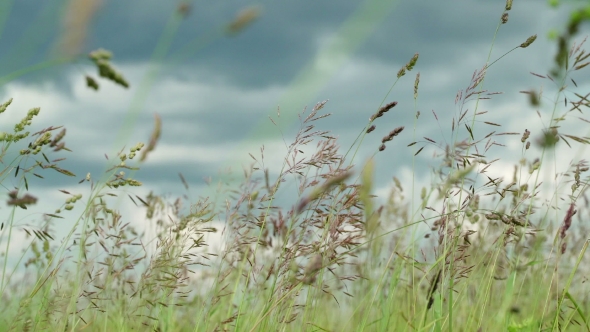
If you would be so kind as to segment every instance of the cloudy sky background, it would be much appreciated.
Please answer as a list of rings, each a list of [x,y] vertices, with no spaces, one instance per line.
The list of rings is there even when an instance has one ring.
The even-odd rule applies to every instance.
[[[77,174],[73,179],[51,170],[42,171],[43,180],[28,176],[30,193],[40,199],[36,207],[17,211],[13,221],[20,227],[39,224],[43,212],[54,212],[68,197],[57,189],[89,195],[89,183],[77,184],[89,171],[96,180],[108,165],[104,153],[114,160],[114,153],[126,145],[126,151],[140,141],[148,143],[156,112],[162,117],[162,136],[156,148],[133,177],[145,185],[129,191],[144,197],[148,192],[175,197],[186,194],[190,201],[215,193],[202,178],[212,177],[214,184],[220,171],[230,167],[239,178],[242,166],[251,162],[248,152],[258,157],[263,144],[268,167],[277,175],[288,144],[299,128],[296,114],[324,100],[329,100],[322,112],[333,115],[316,123],[317,128],[333,131],[345,153],[382,102],[399,101],[398,105],[377,122],[377,131],[366,136],[355,162],[362,165],[378,149],[381,137],[400,125],[406,129],[376,156],[376,194],[385,198],[396,176],[409,191],[414,175],[416,192],[431,183],[430,168],[439,166],[441,160],[432,157],[437,148],[425,144],[424,135],[443,144],[451,142],[451,118],[460,111],[455,104],[456,93],[469,85],[474,70],[483,68],[493,41],[492,61],[537,33],[539,39],[527,49],[517,49],[489,68],[483,89],[504,92],[479,104],[479,111],[488,111],[481,120],[503,124],[500,130],[479,122],[473,129],[482,136],[493,130],[522,133],[526,127],[535,138],[548,123],[556,86],[529,73],[545,74],[552,68],[556,42],[547,39],[550,28],[562,29],[571,7],[550,8],[544,1],[515,0],[508,21],[492,40],[505,5],[503,0],[395,1],[374,0],[329,2],[304,0],[293,2],[195,1],[186,19],[176,17],[177,1],[147,0],[103,0],[89,25],[82,52],[104,48],[114,53],[113,65],[127,78],[131,88],[125,89],[101,78],[99,92],[85,87],[84,75],[98,76],[89,59],[38,69],[23,74],[14,74],[55,57],[68,2],[21,0],[0,3],[0,12],[7,13],[1,22],[0,44],[0,101],[14,100],[2,117],[2,130],[9,131],[33,107],[42,108],[29,129],[32,133],[52,125],[67,127],[66,143],[73,153],[48,154],[49,159],[68,157],[60,166]],[[491,148],[488,160],[503,157],[488,170],[489,177],[503,176],[509,184],[514,164],[522,158],[520,136],[499,136],[496,141],[507,146]],[[260,18],[234,37],[221,33],[241,9],[251,6],[262,9]],[[563,172],[571,159],[578,160],[587,152],[577,145],[560,151],[560,165],[549,164],[541,180],[551,182],[556,166]],[[124,198],[117,205],[126,219],[138,225],[144,223],[144,210],[134,208],[122,190],[113,190]],[[521,91],[534,88],[545,91],[542,122]],[[387,94],[400,68],[416,53],[421,54],[417,65]],[[63,214],[74,219],[58,221],[62,234],[82,212],[81,206]],[[580,120],[566,123],[572,134],[588,137],[588,130]],[[19,185],[12,170],[2,178],[6,193]],[[421,76],[417,106],[413,100],[414,77],[419,71]],[[573,74],[582,93],[589,83],[583,74]],[[411,147],[415,112],[420,110],[415,136],[420,143]],[[14,167],[15,149],[11,149],[2,167]],[[22,232],[12,234],[14,243],[29,244]],[[191,187],[186,193],[177,173],[181,172]],[[11,207],[2,207],[3,222],[8,223]],[[412,170],[412,154],[426,145],[415,161],[417,166]],[[277,119],[277,107],[280,107],[279,130],[268,118]],[[279,203],[296,204],[285,193]],[[530,161],[541,154],[533,150],[525,155]],[[587,31],[585,25],[577,40],[581,42]],[[10,258],[21,249],[11,245]],[[467,138],[463,127],[459,139]],[[6,244],[6,230],[0,243]],[[161,37],[173,32],[172,39]]]

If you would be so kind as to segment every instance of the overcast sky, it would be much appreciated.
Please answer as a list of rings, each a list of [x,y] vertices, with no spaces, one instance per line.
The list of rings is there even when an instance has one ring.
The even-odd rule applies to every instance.
[[[141,196],[153,190],[158,194],[182,195],[186,193],[177,173],[182,172],[190,186],[189,198],[212,194],[202,180],[230,166],[240,177],[242,161],[246,166],[251,160],[247,152],[259,157],[260,145],[265,145],[265,156],[274,172],[278,170],[286,149],[283,139],[289,144],[299,127],[296,114],[307,106],[310,110],[318,101],[329,100],[322,112],[333,115],[316,123],[318,129],[332,130],[345,152],[382,102],[398,101],[398,105],[377,122],[377,131],[366,136],[355,162],[362,165],[379,148],[381,138],[398,125],[406,129],[376,156],[377,195],[386,195],[396,175],[405,186],[411,186],[413,154],[422,146],[427,146],[416,159],[416,190],[431,183],[430,167],[439,167],[441,160],[432,157],[437,148],[425,144],[424,135],[442,144],[451,142],[451,119],[460,109],[454,102],[457,92],[468,87],[473,73],[485,64],[493,41],[491,62],[537,33],[539,39],[529,48],[516,50],[489,68],[483,89],[504,92],[479,105],[479,111],[489,111],[482,120],[504,125],[499,131],[522,133],[525,128],[533,131],[533,137],[549,122],[555,86],[529,73],[549,73],[556,47],[547,37],[551,28],[563,29],[570,7],[552,9],[543,1],[515,0],[507,24],[502,25],[493,39],[506,2],[502,0],[392,1],[386,0],[342,1],[195,1],[186,19],[175,19],[178,2],[159,0],[103,0],[90,23],[81,50],[86,53],[101,48],[114,52],[113,66],[127,78],[131,88],[125,89],[101,78],[98,92],[85,87],[84,74],[97,77],[96,69],[87,59],[36,70],[23,75],[7,76],[51,59],[62,32],[62,17],[68,2],[57,0],[2,1],[0,9],[2,13],[0,41],[0,103],[13,97],[13,102],[2,116],[2,130],[9,132],[30,108],[41,107],[41,114],[32,121],[31,132],[58,125],[67,127],[66,146],[74,152],[53,153],[50,158],[68,157],[61,165],[77,175],[73,179],[51,170],[43,170],[44,180],[28,177],[31,194],[39,198],[38,207],[18,211],[15,221],[24,226],[40,221],[42,212],[53,212],[67,197],[58,188],[88,196],[90,186],[78,183],[89,171],[96,180],[107,166],[104,153],[114,160],[113,152],[149,140],[156,112],[162,117],[162,139],[134,177],[145,185],[130,191]],[[514,164],[521,158],[520,136],[498,137],[497,141],[507,146],[489,151],[504,158],[489,170],[490,174],[511,177]],[[251,6],[259,9],[262,16],[234,37],[219,33],[241,10]],[[546,94],[543,122],[519,91],[543,88]],[[420,53],[416,67],[402,78],[387,96],[399,70],[416,53]],[[131,202],[124,200],[120,208],[139,220],[144,212],[126,208]],[[12,174],[2,178],[6,192],[18,184]],[[414,78],[419,71],[421,76],[417,104],[413,101]],[[420,144],[411,146],[416,110],[421,112],[415,135]],[[280,130],[268,119],[270,115],[277,121],[277,107],[281,107]],[[568,161],[584,153],[575,146],[566,157]],[[585,76],[576,77],[579,88],[589,87]],[[494,129],[478,123],[480,136]],[[5,167],[15,158],[15,154],[4,157]],[[3,215],[9,216],[10,208],[2,207]],[[81,210],[67,212],[76,218]],[[584,26],[577,41],[587,34]],[[577,130],[581,137],[589,132]],[[467,138],[464,129],[459,139]]]

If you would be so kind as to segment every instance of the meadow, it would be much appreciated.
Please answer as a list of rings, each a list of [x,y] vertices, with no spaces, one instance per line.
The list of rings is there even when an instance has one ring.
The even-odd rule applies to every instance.
[[[414,124],[389,128],[383,137],[375,138],[385,118],[395,112],[398,102],[388,94],[376,108],[367,110],[367,120],[352,145],[341,149],[335,134],[321,128],[330,119],[329,102],[323,101],[300,113],[300,131],[293,137],[282,137],[289,142],[278,177],[270,174],[264,151],[244,151],[252,160],[238,176],[242,183],[237,187],[213,178],[216,194],[187,202],[181,197],[173,200],[153,194],[144,197],[132,193],[142,183],[135,178],[156,148],[162,129],[162,119],[156,116],[151,137],[108,158],[110,166],[99,180],[89,173],[79,181],[90,188],[91,195],[62,191],[69,197],[59,209],[45,213],[35,226],[19,223],[14,215],[39,201],[28,179],[52,172],[68,178],[74,173],[60,166],[63,151],[68,149],[66,129],[57,124],[40,129],[32,129],[42,106],[30,110],[11,132],[2,132],[2,183],[16,179],[19,187],[7,190],[10,215],[1,225],[0,331],[512,331],[590,331],[588,273],[588,164],[583,147],[590,143],[588,132],[573,132],[572,124],[587,123],[588,94],[573,77],[587,75],[590,54],[585,49],[585,39],[573,40],[579,26],[588,16],[573,15],[566,32],[559,36],[555,67],[547,74],[532,73],[538,79],[557,88],[556,96],[545,96],[542,90],[521,91],[534,110],[549,104],[552,111],[543,118],[544,130],[512,132],[503,130],[503,123],[491,122],[480,105],[502,92],[485,90],[485,79],[497,61],[510,61],[509,53],[530,50],[538,36],[531,36],[497,59],[484,59],[455,97],[455,113],[451,124],[438,123],[452,139],[449,144],[416,134],[421,113],[414,105]],[[375,197],[375,166],[381,153],[395,153],[389,145],[404,136],[415,166],[417,156],[437,150],[430,186],[407,188],[394,176],[388,197]],[[99,93],[103,79],[125,88],[130,84],[112,63],[112,53],[99,48],[83,56],[96,67],[99,78],[87,74],[86,85]],[[488,157],[489,149],[517,143],[522,149],[519,160],[503,160],[513,165],[511,179],[489,176],[499,160]],[[391,90],[400,84],[413,87],[415,105],[423,97],[420,92],[420,56],[418,52],[397,71]],[[156,229],[156,237],[148,237],[108,202],[115,196],[143,211]],[[225,34],[237,34],[258,17],[257,9],[246,9],[224,28]],[[82,204],[84,209],[64,238],[55,236],[57,224],[64,225],[64,213]],[[7,262],[17,232],[28,234],[27,242],[14,269]],[[363,140],[378,141],[369,160],[357,158]],[[508,21],[513,1],[508,0],[498,16],[497,34]],[[567,172],[551,174],[549,187],[543,185],[543,172],[554,169],[552,163],[566,165]],[[288,184],[296,188],[288,204],[276,203]],[[222,237],[221,250],[213,250],[206,241],[212,233]],[[561,151],[582,148],[574,161],[558,158]],[[12,111],[11,99],[0,102],[0,113]],[[188,3],[178,7],[179,18],[191,11]],[[17,157],[9,161],[5,156],[22,145]],[[78,37],[70,37],[70,47],[75,51]],[[191,206],[188,215],[181,211],[185,205]],[[183,186],[190,186],[181,175]]]

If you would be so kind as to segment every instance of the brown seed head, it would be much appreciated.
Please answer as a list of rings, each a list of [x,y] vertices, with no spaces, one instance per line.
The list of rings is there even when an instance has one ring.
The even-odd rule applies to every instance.
[[[405,127],[401,126],[395,129],[391,132],[390,131],[390,135],[395,136],[396,136],[403,131],[404,128]]]
[[[509,14],[505,12],[505,14],[504,12],[501,18],[502,24],[504,24],[508,22]]]
[[[379,113],[384,113],[388,111],[392,108],[396,106],[397,105],[397,101],[393,101],[380,108]]]
[[[525,42],[520,45],[521,48],[525,48],[529,46],[536,40],[537,36],[536,34],[528,38]]]
[[[522,144],[523,143],[528,139],[530,135],[530,130],[529,132],[526,128],[525,131],[521,139]]]
[[[561,239],[564,239],[566,235],[567,230],[571,227],[572,217],[576,214],[575,205],[572,203],[569,208],[564,219],[563,224],[561,228],[560,235]]]

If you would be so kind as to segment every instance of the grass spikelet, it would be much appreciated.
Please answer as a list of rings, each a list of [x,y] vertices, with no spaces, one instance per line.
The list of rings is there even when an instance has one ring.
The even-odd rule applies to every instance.
[[[521,142],[523,143],[528,139],[530,135],[530,130],[529,132],[526,128],[524,133],[522,137],[521,138]]]
[[[575,204],[571,203],[565,217],[564,216],[563,224],[560,230],[560,238],[563,240],[565,237],[567,232],[571,226],[572,218],[577,212],[575,209]]]
[[[420,72],[418,72],[416,76],[415,82],[414,85],[414,99],[417,99],[418,93],[418,88],[420,80]]]
[[[387,135],[382,138],[382,143],[384,143],[390,141],[396,136],[403,131],[404,127],[403,126],[397,128],[392,131]]]
[[[507,23],[509,18],[509,14],[507,13],[503,13],[502,18],[501,16],[501,20],[502,24],[506,24]]]
[[[406,65],[405,68],[408,70],[406,71],[411,71],[414,67],[417,62],[419,57],[419,53],[416,53]]]
[[[406,71],[406,66],[405,66],[401,68],[400,69],[397,74],[397,78],[400,78],[405,75]]]
[[[506,1],[505,10],[509,11],[510,9],[511,11],[513,0],[508,0]]]
[[[571,203],[567,212],[564,218],[562,226],[560,227],[559,236],[562,243],[560,249],[561,247],[561,254],[564,254],[567,248],[567,243],[565,240],[566,234],[569,229],[571,226],[572,222],[572,218],[577,212],[575,209],[575,204]]]
[[[3,113],[12,102],[13,100],[13,98],[10,98],[8,101],[0,105],[0,114]]]
[[[397,101],[393,101],[385,105],[378,110],[374,115],[370,117],[370,122],[374,121],[375,119],[380,117],[382,116],[392,108],[396,106],[397,105]]]
[[[98,82],[92,77],[88,75],[85,76],[87,86],[97,91],[99,88]]]
[[[525,42],[520,45],[521,48],[527,48],[529,46],[536,40],[537,36],[536,33],[535,35],[529,37]]]
[[[125,78],[118,72],[112,67],[109,61],[112,57],[112,53],[106,50],[102,49],[98,49],[89,53],[89,59],[94,62],[97,67],[100,76],[104,78],[108,79],[128,89],[129,84]],[[97,89],[99,85],[93,85],[92,88]],[[88,83],[88,77],[87,80]]]
[[[379,113],[384,113],[388,111],[392,108],[396,106],[397,105],[397,101],[393,101],[380,108]]]
[[[414,155],[415,156],[419,154],[424,148],[425,147],[421,147]]]

